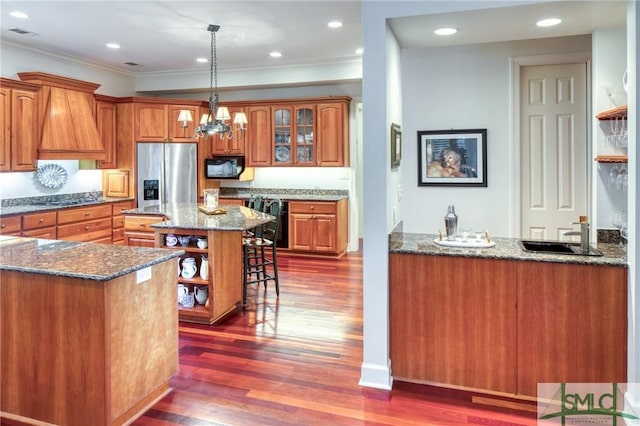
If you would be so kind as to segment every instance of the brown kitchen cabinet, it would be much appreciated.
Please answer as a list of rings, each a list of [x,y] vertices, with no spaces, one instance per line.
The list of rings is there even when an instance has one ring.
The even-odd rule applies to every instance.
[[[130,215],[126,214],[124,220],[124,245],[132,246],[155,247],[155,238],[154,229],[149,225],[160,222],[165,220],[164,216],[136,215]]]
[[[536,396],[538,382],[593,382],[602,383],[623,382],[627,381],[627,269],[622,267],[550,263],[542,265],[532,262],[519,262],[517,270],[517,361],[518,395]]]
[[[163,103],[157,103],[137,102],[134,104],[135,126],[135,141],[150,142],[160,142],[164,141],[179,142],[193,141],[194,132],[199,122],[200,107],[195,105],[167,104],[165,100]],[[187,123],[187,127],[183,128],[183,123],[177,121],[181,110],[189,110],[192,115],[193,121]]]
[[[112,204],[112,244],[117,245],[124,245],[125,221],[125,217],[121,210],[127,210],[135,208],[135,203],[132,199],[128,201],[124,201],[116,202]]]
[[[620,267],[413,254],[391,253],[389,259],[390,354],[395,379],[505,394],[524,399],[537,396],[537,382],[624,382],[626,378],[626,335],[627,323],[626,296],[627,268]]]
[[[180,266],[185,258],[191,257],[195,258],[197,269],[196,275],[191,278],[185,278],[181,275],[178,276],[178,282],[188,287],[189,292],[193,294],[195,286],[207,286],[208,298],[205,304],[196,303],[191,309],[178,304],[179,320],[207,324],[212,324],[220,320],[236,309],[238,305],[242,300],[242,231],[190,230],[171,228],[155,228],[155,247],[159,248],[184,250],[186,253],[180,257]],[[166,246],[166,238],[167,234],[193,237],[185,247],[180,244],[170,247]],[[201,278],[200,273],[203,266],[202,257],[208,258],[208,279]],[[206,249],[198,248],[196,242],[198,237],[207,239],[208,245]]]
[[[349,165],[349,146],[348,142],[349,138],[348,129],[349,101],[329,103],[321,103],[316,106],[317,116],[317,166],[323,166],[343,167]]]
[[[102,160],[97,160],[97,167],[101,169],[112,169],[117,168],[117,146],[116,142],[117,124],[117,112],[116,99],[108,96],[100,95],[95,95],[96,103],[96,121],[99,134],[103,145],[106,151],[106,157]]]
[[[249,106],[247,110],[248,123],[246,147],[247,162],[247,166],[251,167],[256,166],[267,166],[271,165],[272,147],[272,119],[270,106]]]
[[[289,201],[289,249],[293,251],[340,256],[346,252],[348,233],[348,199],[343,199],[336,201]]]
[[[61,240],[66,240],[86,242],[94,242],[111,244],[112,240],[112,208],[111,204],[100,204],[98,205],[69,208],[58,211],[58,220],[57,237]]]
[[[390,254],[390,347],[394,378],[432,382],[477,389],[484,389],[514,394],[516,390],[516,272],[512,261],[407,254]]]
[[[315,105],[311,104],[303,104],[301,105],[278,105],[272,107],[273,122],[272,131],[273,129],[272,142],[273,150],[271,161],[271,166],[316,165],[316,148],[314,132],[315,128]]]
[[[39,142],[38,121],[38,99],[40,87],[37,85],[4,78],[0,78],[0,118],[1,122],[0,143],[0,171],[32,171],[36,169],[37,157],[37,150]]]
[[[41,212],[22,215],[22,236],[32,238],[53,239],[57,238],[57,211],[49,211],[45,212]]]
[[[234,115],[240,112],[246,112],[243,107],[228,107],[231,119],[226,123],[232,127],[232,131],[231,138],[228,134],[223,137],[216,135],[209,136],[211,147],[211,155],[215,156],[218,155],[226,155],[245,156],[245,143],[247,138],[248,126],[245,124],[245,130],[242,131],[238,129],[238,126],[233,124]]]
[[[22,220],[20,215],[15,216],[6,216],[0,217],[0,235],[20,236],[22,229]]]

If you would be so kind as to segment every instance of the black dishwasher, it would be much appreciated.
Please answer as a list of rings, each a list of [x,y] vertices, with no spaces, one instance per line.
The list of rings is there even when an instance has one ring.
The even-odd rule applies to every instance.
[[[276,243],[276,248],[288,248],[288,201],[283,201],[282,203],[281,220],[277,236]],[[245,206],[247,206],[249,200],[245,201]]]

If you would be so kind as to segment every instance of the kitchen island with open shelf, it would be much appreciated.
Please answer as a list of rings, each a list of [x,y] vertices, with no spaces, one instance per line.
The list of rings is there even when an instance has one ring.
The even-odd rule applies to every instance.
[[[20,424],[97,425],[128,424],[170,391],[169,380],[178,370],[178,320],[175,308],[175,261],[182,253],[178,251],[20,237],[0,236],[0,422],[14,421]]]
[[[135,218],[138,222],[146,216],[167,218],[156,223],[145,224],[147,228],[153,229],[154,246],[158,248],[166,248],[183,251],[180,261],[181,267],[187,258],[194,258],[197,272],[193,277],[177,271],[179,283],[186,287],[189,293],[193,293],[196,286],[207,286],[207,300],[202,304],[197,303],[191,308],[178,303],[179,319],[183,321],[212,324],[221,320],[239,306],[242,301],[243,270],[242,265],[242,233],[275,219],[273,216],[241,206],[228,204],[220,204],[225,213],[213,215],[201,212],[195,203],[173,203],[146,207],[124,211],[126,225],[128,217]],[[170,234],[178,238],[189,237],[188,242],[167,245],[167,238]],[[207,239],[207,248],[197,247],[196,238]],[[206,259],[206,278],[202,278],[203,255]]]

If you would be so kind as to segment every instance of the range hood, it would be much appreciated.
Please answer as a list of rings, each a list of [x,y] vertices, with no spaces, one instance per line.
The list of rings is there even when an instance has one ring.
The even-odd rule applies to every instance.
[[[100,85],[83,81],[37,72],[18,73],[20,80],[42,85],[39,95],[40,141],[38,149],[38,159],[90,159],[99,160],[106,159],[107,154],[99,134],[94,114],[95,108],[94,92]]]

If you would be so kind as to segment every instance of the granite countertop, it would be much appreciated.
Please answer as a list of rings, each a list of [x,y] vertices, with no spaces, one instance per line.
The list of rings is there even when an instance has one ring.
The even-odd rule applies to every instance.
[[[615,266],[628,267],[626,253],[623,248],[618,245],[609,243],[599,243],[596,248],[602,252],[604,256],[561,255],[546,253],[533,253],[524,251],[518,244],[521,239],[511,238],[491,238],[497,245],[489,248],[472,248],[442,247],[433,242],[439,237],[434,234],[425,234],[392,232],[389,237],[389,253],[395,253],[471,257],[477,257],[491,259],[506,259],[532,261]]]
[[[118,246],[104,244],[4,236],[0,236],[0,271],[13,271],[87,279],[99,281],[107,281],[185,254],[184,250],[162,249],[142,247]]]
[[[152,224],[153,228],[170,228],[200,230],[241,231],[254,228],[275,219],[275,217],[246,207],[222,203],[218,206],[225,210],[225,214],[207,214],[198,210],[198,204],[192,203],[172,203],[127,210],[123,210],[123,214],[148,215],[162,215],[168,218],[169,220]]]
[[[349,197],[348,191],[344,190],[303,189],[285,189],[253,188],[248,189],[240,188],[221,188],[220,195],[220,199],[228,198],[239,199],[249,199],[251,195],[260,195],[266,198],[278,198],[289,201],[338,201]]]
[[[5,216],[19,214],[24,214],[48,211],[66,209],[77,207],[89,206],[124,201],[130,201],[135,199],[133,198],[122,198],[101,197],[94,199],[78,199],[75,204],[63,205],[51,204],[47,201],[35,201],[31,204],[24,204],[2,205],[0,208],[0,216]]]

